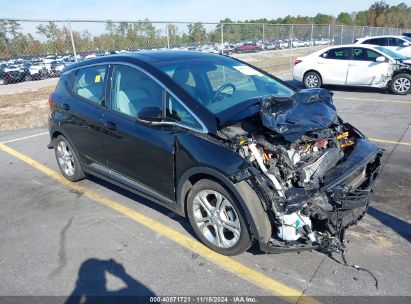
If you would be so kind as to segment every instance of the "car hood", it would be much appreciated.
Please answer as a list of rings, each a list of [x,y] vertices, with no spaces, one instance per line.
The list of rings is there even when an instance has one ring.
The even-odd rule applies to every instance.
[[[262,123],[265,127],[270,129],[282,135],[288,141],[293,142],[297,140],[306,133],[311,131],[323,129],[329,127],[332,123],[337,122],[338,118],[335,107],[332,100],[333,93],[324,89],[305,89],[297,92],[289,98],[273,98],[262,100],[260,108],[260,112]]]

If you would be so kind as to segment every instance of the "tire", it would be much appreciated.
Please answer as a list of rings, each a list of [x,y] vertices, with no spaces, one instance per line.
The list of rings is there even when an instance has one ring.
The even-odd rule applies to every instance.
[[[251,246],[252,242],[251,235],[242,210],[235,198],[220,184],[211,180],[203,179],[194,184],[187,197],[187,212],[191,225],[199,239],[209,248],[221,254],[229,256],[237,255],[247,250]]]
[[[314,71],[310,72],[309,72],[304,75],[303,81],[305,88],[320,88],[322,85],[322,80],[320,75],[316,72],[312,72]]]
[[[393,77],[393,79],[391,80],[389,88],[392,93],[399,95],[406,95],[411,93],[411,75],[406,73],[402,73]]]
[[[84,179],[85,175],[82,168],[78,158],[76,152],[70,144],[64,137],[60,135],[53,140],[53,144],[56,158],[59,168],[64,177],[70,181],[75,182]]]

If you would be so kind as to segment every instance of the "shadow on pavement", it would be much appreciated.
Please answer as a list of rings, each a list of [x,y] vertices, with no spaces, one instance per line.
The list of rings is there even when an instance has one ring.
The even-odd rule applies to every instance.
[[[387,213],[370,206],[368,209],[367,213],[379,221],[383,224],[388,227],[394,231],[402,237],[409,242],[411,242],[411,224],[404,221],[398,218]]]
[[[88,175],[87,179],[106,188],[110,190],[126,197],[134,201],[139,204],[146,206],[162,214],[171,218],[175,221],[179,223],[187,232],[197,239],[196,235],[189,222],[189,220],[179,215],[164,207],[157,203],[143,197],[135,193],[122,188],[104,180],[94,176]]]
[[[143,303],[147,302],[147,298],[155,295],[152,291],[129,275],[125,270],[122,264],[118,263],[114,259],[104,260],[92,258],[83,262],[80,267],[75,288],[65,303],[66,304],[77,304],[81,303],[88,304],[100,303],[104,304],[113,303]],[[126,287],[113,291],[108,290],[106,284],[107,284],[106,273],[116,277],[122,281]]]

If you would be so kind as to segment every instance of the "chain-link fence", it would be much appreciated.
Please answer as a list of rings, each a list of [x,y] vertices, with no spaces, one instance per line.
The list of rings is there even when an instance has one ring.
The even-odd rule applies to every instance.
[[[306,55],[325,46],[351,43],[360,37],[393,34],[398,35],[410,31],[393,28],[379,28],[362,26],[320,25],[289,25],[246,23],[200,23],[133,21],[126,22],[74,21],[0,20],[0,131],[18,128],[45,125],[48,110],[47,99],[52,91],[63,68],[76,61],[116,53],[142,50],[169,49],[195,50],[205,52],[221,53],[238,57],[270,72],[288,71],[297,57]]]
[[[261,67],[273,72],[290,67],[294,57],[303,55],[323,46],[353,43],[358,37],[392,34],[399,35],[406,30],[395,28],[381,28],[362,26],[320,25],[308,24],[290,25],[246,23],[203,23],[164,22],[136,21],[124,22],[105,21],[66,21],[0,20],[0,57],[2,76],[0,84],[58,76],[64,66],[78,60],[120,52],[136,51],[144,49],[181,49],[228,54],[251,53],[260,53],[264,51],[279,51],[277,56],[272,56],[271,63],[266,55],[246,57]]]

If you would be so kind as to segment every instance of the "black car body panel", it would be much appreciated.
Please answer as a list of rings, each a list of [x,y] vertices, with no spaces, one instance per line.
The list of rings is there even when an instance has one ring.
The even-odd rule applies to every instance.
[[[332,93],[327,90],[321,89],[306,89],[298,92],[291,97],[282,100],[278,99],[272,100],[266,100],[261,107],[262,122],[264,126],[284,136],[287,141],[294,141],[298,139],[307,132],[326,128],[336,121],[337,117],[336,109],[332,102]]]
[[[250,228],[253,238],[259,241],[262,249],[268,252],[291,251],[317,248],[333,243],[323,235],[335,236],[340,229],[344,229],[361,218],[367,208],[374,181],[377,176],[380,164],[381,151],[376,145],[371,143],[355,128],[345,123],[336,115],[331,93],[325,90],[304,90],[286,98],[268,96],[251,99],[218,114],[214,114],[159,68],[164,62],[171,62],[186,66],[195,61],[212,60],[224,55],[214,55],[197,52],[183,52],[161,51],[101,57],[70,65],[64,69],[56,89],[51,98],[51,110],[49,126],[52,141],[59,135],[63,135],[75,148],[84,170],[163,205],[181,215],[186,215],[186,197],[194,183],[205,178],[217,181],[235,197],[241,206]],[[164,96],[170,94],[184,103],[201,123],[201,128],[192,128],[169,122],[149,123],[113,110],[112,84],[113,67],[117,65],[126,65],[142,71],[160,84],[165,108]],[[72,91],[75,71],[94,66],[101,66],[105,68],[103,83],[105,89],[100,105],[78,96]],[[296,214],[305,219],[312,218],[312,228],[322,232],[313,237],[308,231],[297,230],[305,243],[277,238],[284,219]],[[285,87],[291,87],[272,76],[268,76]],[[268,75],[263,71],[255,69],[257,75]]]

